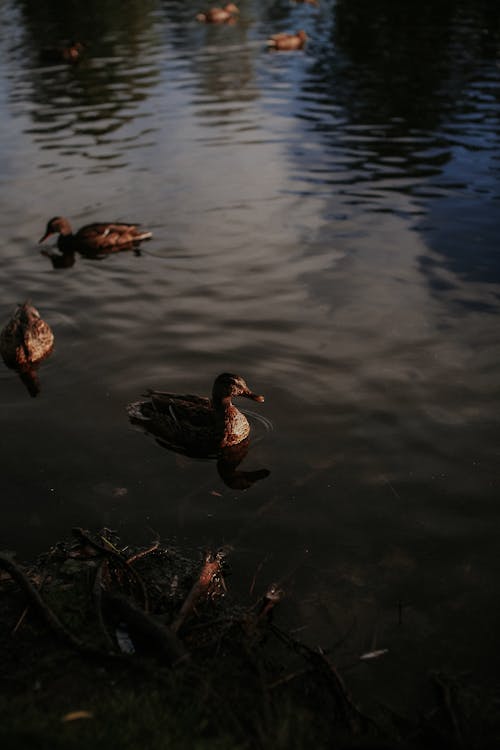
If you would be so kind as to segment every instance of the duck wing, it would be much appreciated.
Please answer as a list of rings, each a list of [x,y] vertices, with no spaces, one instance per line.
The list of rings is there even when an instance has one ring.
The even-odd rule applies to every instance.
[[[150,238],[152,233],[148,231],[141,231],[138,224],[120,223],[93,223],[83,227],[74,235],[74,239],[77,245],[85,246],[94,249],[101,249],[132,244]]]
[[[214,415],[210,400],[208,398],[199,396],[194,394],[176,394],[162,391],[150,390],[147,395],[150,397],[153,409],[159,416],[163,416],[173,420],[181,426],[182,424],[186,428],[192,427],[197,428],[207,427],[212,424]]]

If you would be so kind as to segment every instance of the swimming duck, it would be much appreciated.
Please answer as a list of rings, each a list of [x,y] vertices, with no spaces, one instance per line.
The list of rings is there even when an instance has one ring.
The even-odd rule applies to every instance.
[[[307,39],[307,35],[305,31],[301,30],[294,34],[280,33],[271,36],[267,41],[268,46],[277,50],[295,50],[303,48]]]
[[[70,64],[74,64],[80,61],[81,57],[86,45],[84,43],[77,41],[72,41],[68,46],[60,49],[44,49],[40,54],[42,62],[55,63],[65,62]]]
[[[196,16],[196,20],[207,23],[223,23],[234,22],[235,20],[234,16],[239,13],[239,8],[232,2],[225,5],[223,8],[215,6],[210,8],[204,13],[198,13]]]
[[[57,245],[62,252],[77,250],[83,253],[110,252],[130,248],[142,241],[152,237],[152,233],[148,231],[140,231],[137,224],[121,223],[93,223],[83,227],[73,234],[69,221],[63,217],[53,217],[47,224],[46,231],[38,243],[42,243],[54,234],[59,234]]]
[[[37,309],[26,301],[17,308],[13,316],[0,333],[0,351],[5,362],[9,367],[28,368],[38,363],[51,353],[54,342],[54,336],[49,326],[41,317]]]
[[[258,402],[264,402],[264,397],[251,391],[242,377],[224,372],[214,380],[211,399],[191,394],[184,395],[154,390],[147,391],[148,400],[131,403],[126,408],[132,422],[140,424],[148,431],[160,438],[163,443],[175,450],[180,448],[189,455],[203,455],[207,456],[227,447],[236,445],[249,436],[250,426],[246,418],[232,403],[232,399],[239,396],[248,398]]]

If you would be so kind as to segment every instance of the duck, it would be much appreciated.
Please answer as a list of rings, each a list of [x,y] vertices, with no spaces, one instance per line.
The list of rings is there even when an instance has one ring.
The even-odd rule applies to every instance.
[[[49,220],[44,234],[39,241],[39,245],[54,234],[58,234],[57,246],[62,253],[68,253],[77,250],[83,253],[113,252],[134,247],[139,243],[152,237],[152,232],[139,230],[139,225],[130,223],[113,223],[105,222],[86,225],[73,234],[70,223],[66,218],[58,216]]]
[[[300,30],[293,34],[283,33],[273,34],[267,41],[267,45],[272,48],[284,51],[302,49],[306,43],[307,35],[304,30]]]
[[[199,13],[196,16],[196,20],[206,23],[223,23],[234,22],[235,20],[234,16],[239,13],[239,9],[235,4],[231,2],[222,7],[215,6],[210,8],[205,12]]]
[[[54,336],[50,327],[41,317],[37,309],[30,302],[25,302],[17,307],[11,319],[0,332],[0,352],[5,362],[9,367],[29,369],[43,360],[51,353],[54,343]]]
[[[158,437],[164,446],[191,456],[205,456],[216,455],[222,449],[237,445],[249,437],[250,427],[247,419],[232,403],[233,398],[244,397],[260,403],[264,402],[264,397],[251,391],[244,379],[238,375],[224,372],[214,379],[211,398],[189,394],[178,394],[150,389],[146,394],[148,399],[131,403],[126,407],[131,422],[140,425]]]
[[[44,49],[41,53],[41,58],[42,62],[55,63],[65,62],[70,64],[74,64],[80,61],[82,53],[84,52],[86,46],[84,43],[77,41],[71,41],[68,46],[58,49]]]

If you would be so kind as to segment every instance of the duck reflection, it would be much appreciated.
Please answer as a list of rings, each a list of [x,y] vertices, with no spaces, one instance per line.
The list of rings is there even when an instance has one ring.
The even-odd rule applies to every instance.
[[[76,258],[76,251],[72,249],[68,249],[61,252],[57,252],[42,250],[41,255],[48,258],[51,261],[53,268],[58,269],[70,268],[75,264]],[[141,249],[132,243],[128,245],[123,245],[112,250],[104,251],[88,251],[78,250],[79,255],[87,259],[101,261],[113,254],[120,252],[128,251],[132,250],[136,258],[141,256]]]
[[[169,450],[189,457],[216,459],[218,473],[225,484],[233,489],[246,489],[259,480],[269,476],[269,470],[244,471],[237,469],[248,453],[250,426],[247,419],[232,403],[232,398],[243,397],[262,403],[265,398],[251,391],[241,376],[223,373],[214,380],[211,399],[193,394],[179,394],[152,390],[148,392],[147,399],[129,404],[127,410],[131,423],[139,425],[147,432],[155,436],[158,443]]]
[[[52,353],[54,342],[54,337],[49,325],[42,319],[37,309],[31,303],[26,302],[18,306],[10,320],[2,330],[0,334],[0,352],[5,363],[10,368],[16,370],[21,380],[32,397],[37,396],[40,391],[40,385],[37,373],[37,365]]]
[[[30,396],[34,398],[40,393],[41,388],[37,370],[37,367],[33,366],[18,366],[6,365],[16,371],[21,381],[25,386]]]
[[[260,469],[251,471],[237,470],[239,465],[247,455],[250,445],[250,439],[248,438],[241,443],[221,450],[221,454],[217,460],[217,470],[220,477],[225,484],[232,489],[241,490],[246,490],[258,481],[267,478],[270,474],[269,469]]]

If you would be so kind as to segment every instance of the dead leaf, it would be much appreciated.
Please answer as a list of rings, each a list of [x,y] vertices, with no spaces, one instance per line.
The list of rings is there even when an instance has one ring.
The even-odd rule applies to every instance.
[[[85,710],[76,710],[78,711],[73,711],[66,714],[61,718],[61,722],[69,722],[81,719],[88,719],[93,718],[93,713]]]

